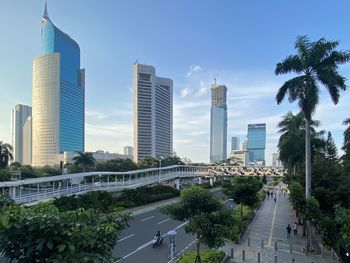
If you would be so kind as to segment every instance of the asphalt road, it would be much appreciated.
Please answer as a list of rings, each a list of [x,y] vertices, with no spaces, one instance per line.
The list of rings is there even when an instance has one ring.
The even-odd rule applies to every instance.
[[[163,214],[157,209],[151,211],[136,215],[130,223],[130,227],[123,232],[116,246],[113,251],[113,255],[125,259],[120,262],[137,263],[151,262],[154,263],[161,263],[168,262],[168,250],[169,240],[166,234],[171,230],[176,230],[177,234],[175,239],[176,241],[176,253],[195,249],[195,236],[186,233],[184,228],[187,222],[176,221],[169,218],[169,216]],[[164,237],[163,243],[160,247],[152,248],[152,243],[153,237],[159,229]],[[231,201],[227,200],[225,202],[225,207],[236,207]],[[222,195],[222,191],[218,191],[213,194],[217,196]]]

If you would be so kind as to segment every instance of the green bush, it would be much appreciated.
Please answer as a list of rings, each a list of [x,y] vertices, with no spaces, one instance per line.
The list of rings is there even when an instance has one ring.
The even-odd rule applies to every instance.
[[[203,263],[221,263],[225,256],[225,254],[223,251],[213,250],[208,250],[206,251],[202,251],[201,250],[200,255],[202,262]],[[177,262],[178,263],[191,263],[195,262],[196,254],[195,250],[191,252],[185,253],[185,254],[181,256]]]
[[[137,206],[146,204],[178,196],[180,195],[180,191],[170,186],[160,185],[155,185],[153,186],[148,186],[140,187],[136,189],[131,189],[123,190],[121,195],[117,198],[119,202],[120,201],[129,201],[134,202]]]
[[[232,225],[230,229],[227,233],[226,238],[230,240],[235,241],[239,238],[240,234],[244,231],[249,224],[254,215],[254,211],[250,208],[247,206],[243,206],[243,218],[241,219],[240,209],[238,205],[237,208],[233,210],[232,215]]]
[[[94,209],[98,210],[102,212],[109,212],[112,210],[114,202],[113,196],[110,192],[100,191],[92,191],[94,192],[89,192],[85,194],[79,195],[63,196],[59,198],[55,198],[53,202],[56,207],[61,211],[68,211],[75,210],[79,208],[90,209]]]
[[[61,211],[71,211],[79,208],[90,209],[95,209],[104,212],[109,212],[117,210],[121,208],[129,208],[146,204],[179,196],[180,191],[170,186],[158,185],[146,186],[133,189],[127,189],[122,191],[121,194],[114,194],[110,192],[102,191],[94,191],[79,195],[64,196],[54,199],[53,204]]]

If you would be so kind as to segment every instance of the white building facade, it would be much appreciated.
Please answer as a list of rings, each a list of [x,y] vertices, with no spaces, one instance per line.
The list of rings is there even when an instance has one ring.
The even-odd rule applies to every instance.
[[[13,156],[13,160],[22,164],[27,164],[29,163],[24,163],[24,159],[31,158],[31,145],[32,141],[31,134],[31,119],[29,122],[28,119],[32,117],[32,108],[29,106],[20,104],[16,104],[12,111],[12,136]],[[30,129],[30,134],[28,130],[28,129]],[[28,120],[27,125],[25,125]]]
[[[156,158],[163,157],[168,157],[172,155],[173,149],[173,81],[167,78],[157,77],[155,74],[155,68],[151,66],[139,64],[135,64],[134,67],[134,155],[133,155],[135,163],[146,157],[152,157]]]

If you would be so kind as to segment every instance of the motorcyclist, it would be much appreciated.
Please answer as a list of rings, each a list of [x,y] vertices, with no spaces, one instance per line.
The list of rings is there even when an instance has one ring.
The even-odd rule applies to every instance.
[[[157,242],[159,242],[161,237],[161,232],[158,230],[156,235],[155,236],[157,240]]]

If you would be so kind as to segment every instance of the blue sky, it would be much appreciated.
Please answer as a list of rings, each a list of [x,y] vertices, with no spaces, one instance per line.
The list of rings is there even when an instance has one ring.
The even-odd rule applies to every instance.
[[[350,21],[350,2],[345,0],[334,1],[306,0],[283,1],[277,0],[258,1],[246,0],[235,1],[141,0],[116,1],[110,0],[99,1],[87,0],[48,0],[48,13],[55,25],[75,39],[80,44],[82,67],[86,68],[86,150],[90,151],[100,149],[122,153],[122,146],[133,144],[133,63],[136,58],[141,63],[156,66],[157,75],[174,79],[174,148],[178,155],[190,158],[195,161],[209,161],[210,87],[215,75],[219,84],[225,84],[228,88],[228,148],[231,136],[240,136],[242,141],[246,134],[248,123],[267,122],[267,164],[271,159],[271,154],[276,151],[278,137],[276,125],[282,116],[289,110],[296,111],[296,105],[286,102],[277,107],[274,99],[277,89],[289,76],[274,76],[275,64],[294,51],[295,36],[306,34],[314,41],[322,37],[331,40],[340,40],[340,49],[350,49],[349,29]],[[18,103],[31,105],[32,73],[32,59],[40,55],[40,24],[45,1],[4,0],[0,4],[0,92],[1,100],[0,123],[0,140],[11,142],[10,120],[12,107]],[[332,132],[339,148],[342,142],[342,121],[350,115],[350,91],[343,92],[339,105],[333,106],[328,95],[322,87],[322,94],[315,118],[321,120],[322,128]],[[341,66],[341,72],[349,79],[350,65]]]

